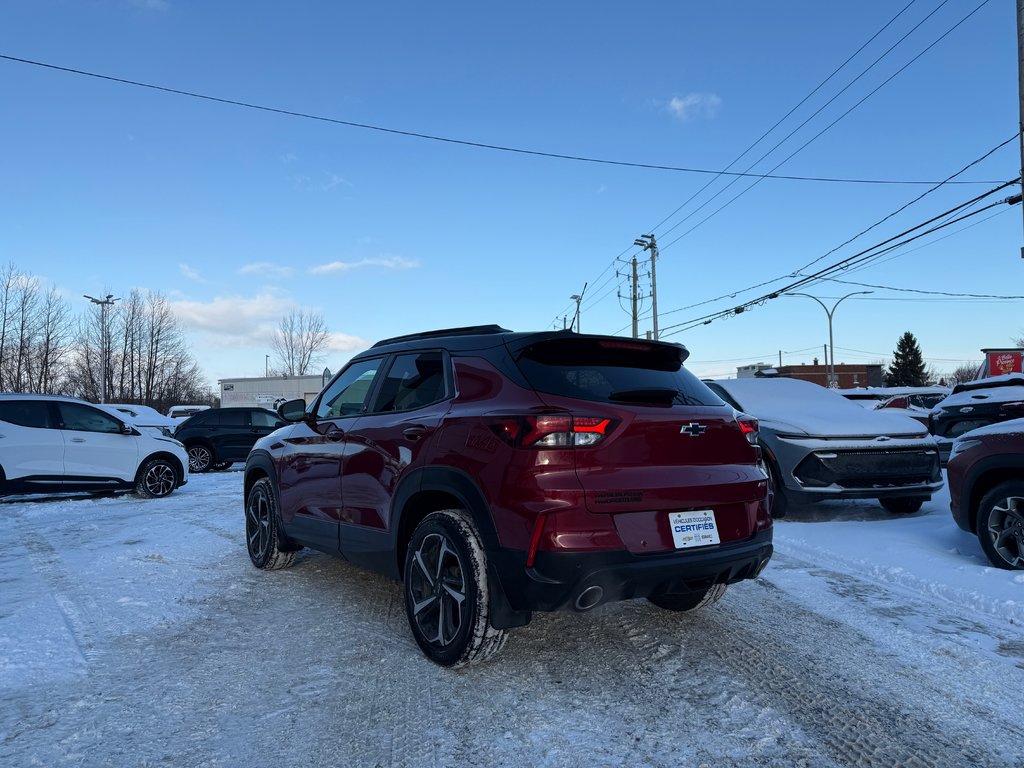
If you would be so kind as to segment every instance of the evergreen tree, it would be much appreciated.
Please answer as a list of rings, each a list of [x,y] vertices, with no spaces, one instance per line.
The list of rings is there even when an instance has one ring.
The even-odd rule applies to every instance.
[[[928,378],[921,350],[914,335],[908,331],[903,334],[898,341],[893,360],[886,373],[886,386],[927,386]]]

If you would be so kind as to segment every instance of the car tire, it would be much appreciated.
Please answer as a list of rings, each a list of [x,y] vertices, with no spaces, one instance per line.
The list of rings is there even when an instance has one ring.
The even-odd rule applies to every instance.
[[[786,494],[781,478],[780,471],[777,467],[774,461],[768,460],[765,463],[767,468],[769,488],[769,494],[772,500],[769,511],[772,519],[784,518],[789,508],[789,500]]]
[[[979,505],[976,523],[976,530],[983,550],[991,563],[995,566],[1003,569],[1016,570],[1024,569],[1024,481],[1006,481],[996,486],[984,495]]]
[[[912,514],[919,511],[924,502],[929,499],[926,497],[896,497],[894,498],[881,498],[878,500],[881,506],[887,511],[893,514]]]
[[[279,507],[272,483],[269,478],[262,478],[253,484],[246,498],[245,507],[245,531],[248,554],[254,566],[264,570],[275,570],[287,567],[293,563],[297,550],[286,543],[281,531],[278,512]]]
[[[698,591],[682,594],[657,594],[647,597],[650,602],[662,609],[677,612],[685,612],[700,609],[715,603],[724,595],[727,589],[727,584],[716,584],[704,591]]]
[[[160,498],[168,495],[178,486],[178,470],[172,461],[162,458],[154,458],[143,463],[136,476],[135,491],[138,496],[146,498]]]
[[[195,443],[187,447],[189,463],[189,471],[195,473],[203,473],[208,471],[213,464],[213,456],[209,447],[201,443]]]
[[[409,623],[415,640],[425,655],[440,666],[458,667],[483,661],[500,651],[507,638],[507,631],[492,628],[489,619],[489,591],[486,559],[477,529],[468,514],[461,510],[450,509],[430,513],[418,524],[408,544],[405,560],[403,589]]]

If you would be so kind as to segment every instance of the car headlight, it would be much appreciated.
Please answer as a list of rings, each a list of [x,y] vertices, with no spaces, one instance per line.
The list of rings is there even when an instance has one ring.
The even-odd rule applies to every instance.
[[[951,458],[981,443],[981,440],[975,439],[955,439],[951,447],[950,458]]]

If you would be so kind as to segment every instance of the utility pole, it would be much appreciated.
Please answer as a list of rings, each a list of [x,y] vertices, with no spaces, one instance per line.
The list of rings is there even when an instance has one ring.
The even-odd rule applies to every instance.
[[[569,324],[569,330],[572,330],[574,325],[576,333],[580,333],[581,310],[580,307],[582,300],[585,294],[588,283],[585,283],[580,294],[575,294],[570,297],[576,304],[576,309],[573,322]]]
[[[632,338],[638,338],[638,287],[637,283],[638,277],[638,264],[635,255],[632,259],[631,303],[632,313]]]
[[[100,403],[106,403],[106,387],[109,364],[109,346],[106,311],[108,306],[112,306],[119,298],[115,298],[112,294],[107,294],[104,299],[99,299],[86,295],[82,296],[100,307],[101,331],[101,390]]]
[[[650,268],[653,326],[653,339],[658,341],[659,337],[657,302],[656,273],[656,261],[658,253],[655,236],[654,234],[642,235],[634,241],[634,244],[650,251]],[[1019,0],[1023,4],[1024,0]]]
[[[1019,137],[1020,146],[1022,175],[1024,175],[1024,0],[1017,0],[1016,4],[1017,24],[1018,58],[1018,80],[1019,102],[1019,122],[1018,126],[1021,133]],[[1024,258],[1024,246],[1021,250],[1021,257]],[[1021,187],[1024,188],[1024,180]],[[1021,211],[1024,212],[1024,204]]]

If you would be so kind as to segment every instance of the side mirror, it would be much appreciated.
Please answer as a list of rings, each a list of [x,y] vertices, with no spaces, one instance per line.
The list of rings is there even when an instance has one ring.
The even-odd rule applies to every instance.
[[[277,409],[279,416],[287,422],[298,422],[303,420],[306,415],[306,403],[304,399],[299,398],[284,402]]]

